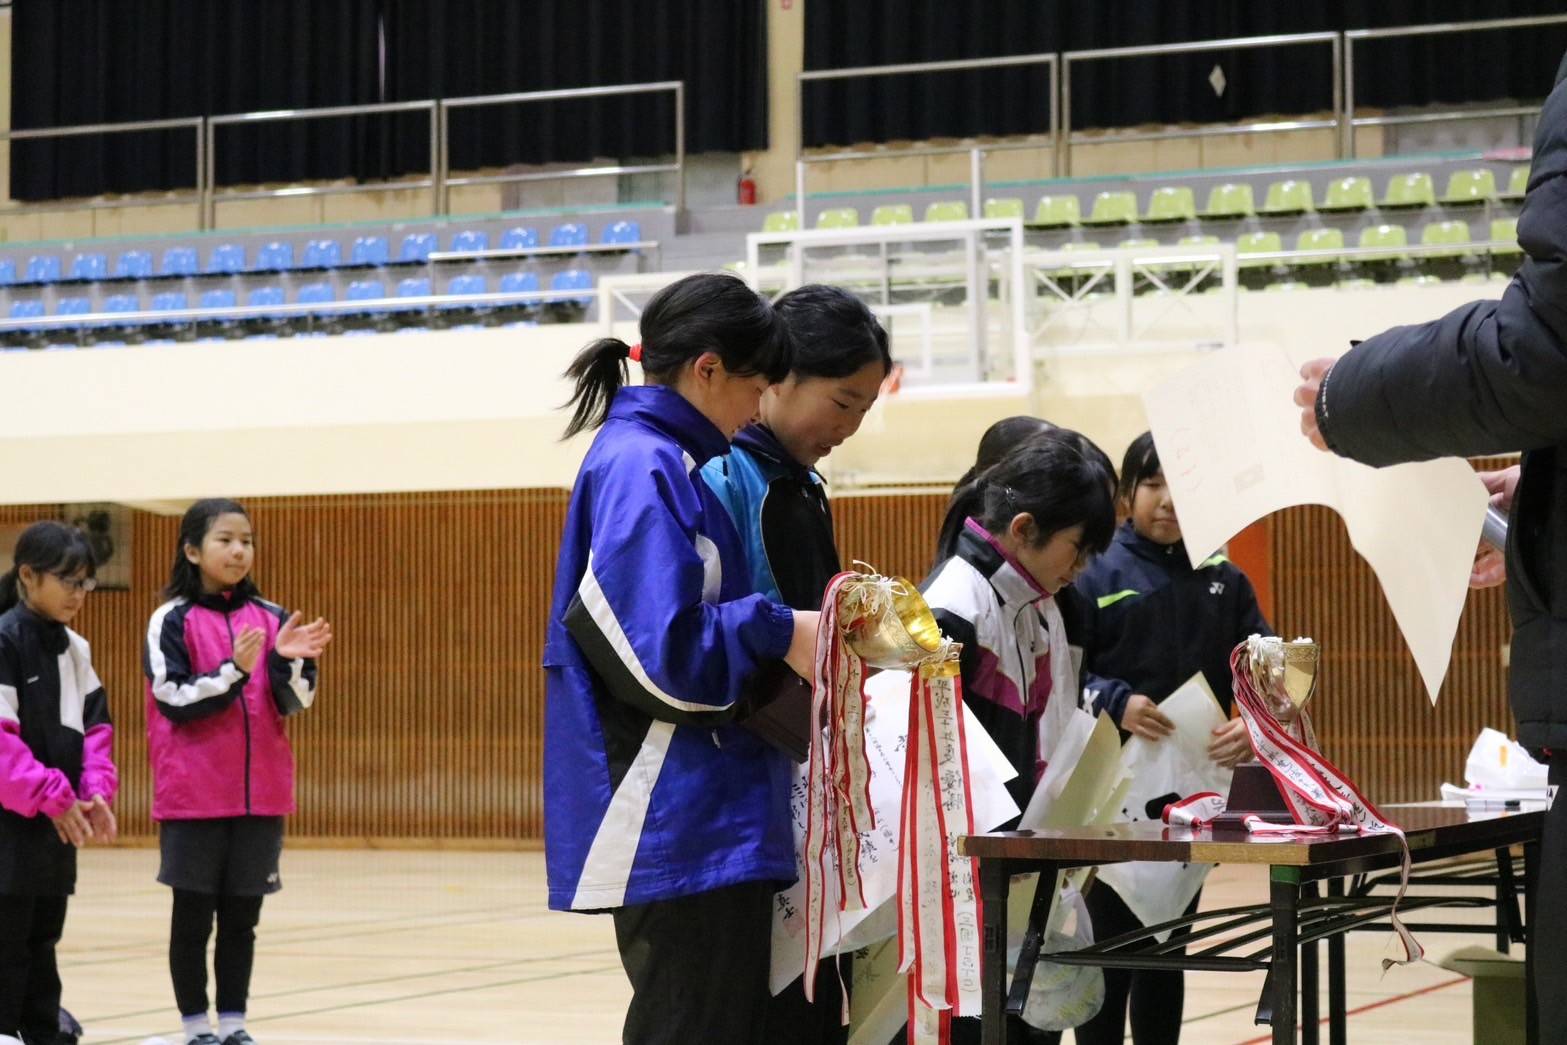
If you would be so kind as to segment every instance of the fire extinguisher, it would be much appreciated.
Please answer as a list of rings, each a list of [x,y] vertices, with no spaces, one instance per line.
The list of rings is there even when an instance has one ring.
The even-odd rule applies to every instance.
[[[737,197],[739,205],[755,205],[757,201],[757,185],[751,170],[748,166],[742,173],[737,183]]]

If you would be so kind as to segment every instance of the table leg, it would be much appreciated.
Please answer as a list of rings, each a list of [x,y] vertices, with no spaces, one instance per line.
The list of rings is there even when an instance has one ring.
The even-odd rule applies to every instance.
[[[1048,929],[1047,923],[1057,890],[1057,874],[1054,865],[1045,865],[1040,870],[1020,951],[1013,980],[1007,996],[1006,1009],[1008,1016],[1021,1016],[1026,1004],[1031,984],[1037,967],[1038,957]]]
[[[1341,933],[1330,937],[1327,942],[1328,956],[1328,983],[1329,1035],[1330,1045],[1347,1045],[1347,1001],[1345,947],[1345,935]],[[1343,879],[1333,878],[1327,882],[1327,892],[1330,897],[1342,897],[1345,891]]]
[[[1270,875],[1270,904],[1273,922],[1273,937],[1271,975],[1273,992],[1271,1021],[1273,1045],[1295,1045],[1298,986],[1297,976],[1298,922],[1300,890],[1300,870],[1293,866],[1274,866]]]
[[[1008,922],[1007,897],[1011,868],[1007,861],[996,859],[983,860],[979,861],[981,894],[983,907],[982,1013],[981,1045],[1005,1045],[1007,1034],[1005,1007],[1006,993],[1007,928]]]
[[[1538,911],[1536,904],[1539,882],[1540,842],[1526,842],[1523,847],[1525,890],[1523,933],[1525,954],[1526,1006],[1526,1041],[1531,1045],[1538,1045],[1540,1038],[1538,1004],[1536,995],[1534,969],[1536,950],[1533,933]]]
[[[1301,945],[1299,950],[1301,1039],[1302,1045],[1319,1045],[1319,943],[1314,941]],[[1318,895],[1318,886],[1314,881],[1303,885],[1300,891],[1302,897],[1315,899]]]

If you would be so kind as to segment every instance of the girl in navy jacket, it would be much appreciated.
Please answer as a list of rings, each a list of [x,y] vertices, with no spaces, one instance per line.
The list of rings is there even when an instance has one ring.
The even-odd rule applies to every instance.
[[[551,907],[562,910],[611,911],[633,995],[624,1030],[624,1042],[763,1042],[773,893],[796,878],[789,804],[791,765],[787,756],[733,722],[744,682],[766,661],[784,659],[804,678],[814,669],[817,616],[754,594],[741,540],[721,503],[698,473],[755,416],[762,391],[788,374],[792,353],[788,332],[770,304],[733,276],[704,274],[683,278],[656,294],[642,314],[640,345],[605,338],[584,349],[567,373],[576,383],[569,434],[598,429],[574,484],[560,553],[545,650],[547,693],[545,732],[546,857]],[[625,388],[627,359],[640,361],[647,384]]]

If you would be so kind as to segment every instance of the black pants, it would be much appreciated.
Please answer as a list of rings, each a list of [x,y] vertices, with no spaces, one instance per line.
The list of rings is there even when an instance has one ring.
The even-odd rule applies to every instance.
[[[30,1042],[51,1043],[57,1039],[62,988],[56,960],[56,947],[63,932],[68,900],[66,896],[8,896],[0,896],[0,1035],[23,1037]]]
[[[207,946],[216,916],[217,936],[214,961],[217,1009],[219,1013],[243,1013],[246,1009],[254,956],[255,932],[263,900],[262,896],[222,896],[175,888],[171,924],[169,964],[177,1005],[182,1017],[208,1013]]]
[[[623,1027],[623,1045],[753,1045],[767,1045],[766,1019],[770,995],[768,985],[771,943],[773,882],[755,882],[722,888],[691,896],[617,908],[613,915],[618,948],[634,993]]]
[[[1134,1045],[1174,1045],[1179,1041],[1184,1005],[1184,974],[1177,970],[1115,969],[1105,968],[1105,996],[1102,1008],[1095,1017],[1075,1030],[1078,1045],[1118,1045],[1123,1041],[1129,1008]],[[1086,892],[1085,899],[1092,921],[1095,939],[1101,941],[1143,928],[1143,924],[1126,906],[1114,889],[1098,881]],[[1195,912],[1201,893],[1186,910],[1188,914]],[[1189,929],[1172,931],[1172,938],[1188,935]]]
[[[839,958],[829,958],[819,963],[814,988],[814,1001],[807,1001],[804,991],[804,976],[798,978],[767,1003],[768,1045],[846,1045],[849,1028],[841,1023],[845,988],[849,986],[852,975],[852,959],[846,955]]]
[[[1567,795],[1559,791],[1551,809],[1546,813],[1535,894],[1534,921],[1529,927],[1529,946],[1533,951],[1536,1004],[1542,1040],[1549,1040],[1567,1026]],[[1567,783],[1567,753],[1557,753],[1549,769],[1549,782],[1557,787]]]

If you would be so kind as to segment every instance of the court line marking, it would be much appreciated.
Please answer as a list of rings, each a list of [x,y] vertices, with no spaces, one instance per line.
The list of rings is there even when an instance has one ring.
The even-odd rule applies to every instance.
[[[1380,1008],[1448,988],[1458,984],[1470,982],[1470,977],[1461,976],[1407,992],[1381,999],[1346,1011],[1345,1019]],[[1273,1036],[1269,1034],[1247,1040],[1239,1045],[1265,1045],[1273,1040]],[[1320,1018],[1319,1025],[1325,1025],[1330,1022],[1331,1016]]]

